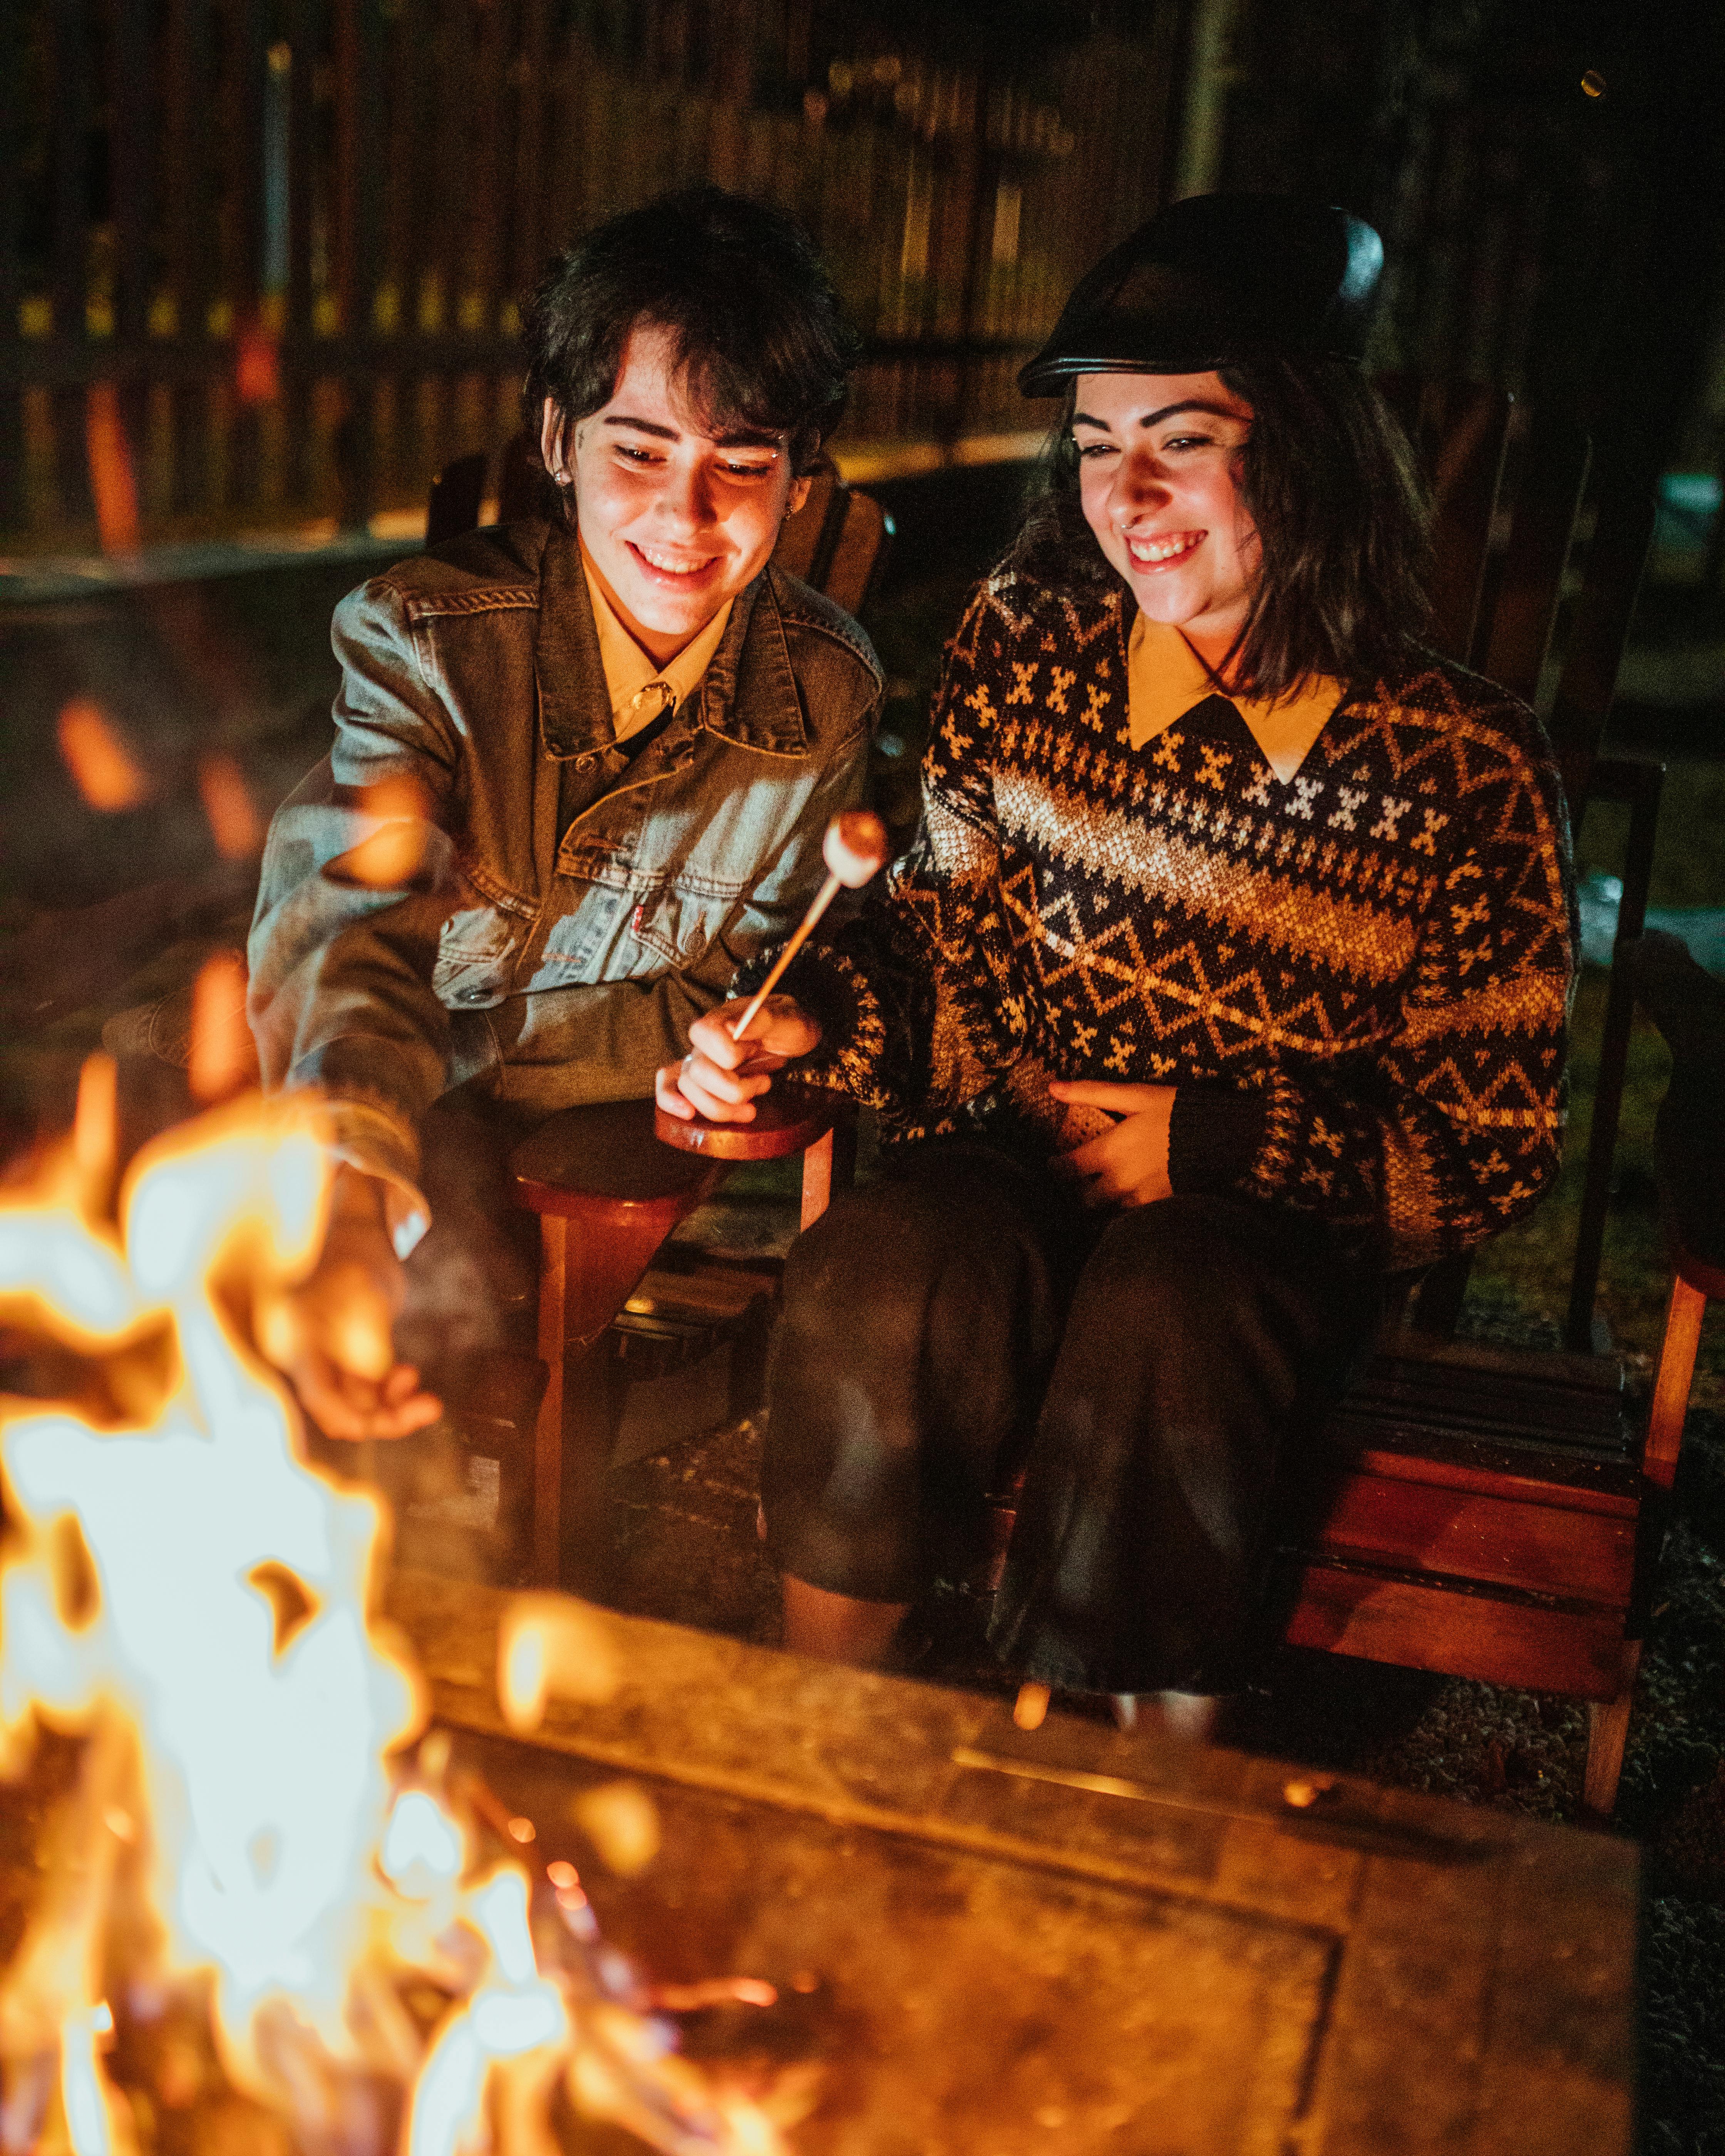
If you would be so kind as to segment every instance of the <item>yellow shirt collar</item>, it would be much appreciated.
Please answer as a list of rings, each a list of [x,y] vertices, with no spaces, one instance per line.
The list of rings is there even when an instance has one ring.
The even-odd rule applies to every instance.
[[[1217,690],[1205,666],[1178,628],[1150,621],[1140,612],[1135,617],[1128,638],[1128,731],[1132,748],[1140,749]],[[1231,694],[1228,696],[1254,736],[1276,775],[1284,783],[1291,778],[1344,693],[1343,683],[1327,677],[1312,677],[1295,696],[1275,701]]]
[[[733,602],[728,598],[698,634],[662,669],[658,668],[624,628],[598,581],[583,543],[581,561],[592,607],[616,740],[624,742],[667,711],[676,710],[698,686],[726,631]]]

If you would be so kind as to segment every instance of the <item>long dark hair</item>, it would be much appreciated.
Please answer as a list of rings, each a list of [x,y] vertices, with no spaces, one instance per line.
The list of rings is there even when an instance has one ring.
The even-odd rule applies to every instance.
[[[1240,492],[1262,544],[1260,573],[1246,619],[1219,675],[1257,696],[1280,698],[1316,675],[1351,681],[1396,670],[1420,645],[1429,628],[1429,503],[1413,453],[1398,422],[1359,367],[1343,358],[1287,356],[1260,358],[1221,369],[1221,380],[1253,408],[1251,434],[1240,454]],[[1081,507],[1079,459],[1070,430],[1076,382],[1051,439],[1019,531],[1002,564],[1072,598],[1130,593],[1103,555]]]
[[[670,192],[592,229],[552,264],[525,309],[523,413],[536,442],[543,401],[549,397],[567,424],[585,418],[612,397],[631,330],[642,322],[670,332],[680,370],[697,407],[716,422],[788,432],[793,470],[809,471],[845,407],[850,373],[862,349],[812,240],[793,218],[773,208],[708,185]]]

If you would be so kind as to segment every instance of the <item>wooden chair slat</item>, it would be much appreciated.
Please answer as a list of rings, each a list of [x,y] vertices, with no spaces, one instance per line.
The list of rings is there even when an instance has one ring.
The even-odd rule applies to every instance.
[[[433,478],[429,500],[425,543],[428,548],[450,541],[477,527],[490,461],[484,452],[475,452],[450,462]]]
[[[1322,1517],[1300,1547],[1307,1554],[1351,1558],[1397,1570],[1432,1573],[1537,1594],[1629,1606],[1635,1556],[1634,1520],[1586,1509],[1462,1492],[1404,1478],[1353,1472],[1327,1493]]]
[[[851,614],[858,614],[865,605],[894,533],[892,520],[880,502],[868,495],[850,491],[846,495],[834,543],[821,588],[839,605]]]
[[[542,462],[537,440],[524,429],[506,443],[498,459],[498,515],[500,522],[507,523],[533,516],[549,515],[554,489]]]
[[[1353,1471],[1388,1479],[1416,1481],[1436,1488],[1634,1519],[1638,1508],[1640,1468],[1632,1456],[1609,1462],[1537,1455],[1522,1449],[1462,1444],[1440,1450],[1433,1445],[1418,1452],[1378,1443],[1346,1455]]]
[[[1433,500],[1433,634],[1438,649],[1465,664],[1475,662],[1489,551],[1510,439],[1513,401],[1508,393],[1486,385],[1393,373],[1378,377],[1376,386],[1403,424],[1427,478]]]
[[[1535,420],[1506,546],[1480,647],[1481,671],[1529,703],[1534,701],[1548,651],[1591,460],[1591,439],[1584,428],[1558,414]]]
[[[1594,1608],[1563,1607],[1486,1591],[1467,1591],[1464,1582],[1445,1586],[1358,1567],[1312,1563],[1297,1570],[1284,1638],[1291,1645],[1512,1686],[1554,1691],[1600,1703],[1617,1701],[1623,1690],[1626,1651],[1622,1609],[1604,1603]]]
[[[813,474],[808,495],[802,508],[786,519],[773,552],[774,564],[783,571],[813,585],[819,583],[821,567],[830,552],[827,527],[841,501],[837,471],[828,465]]]
[[[1598,757],[1652,538],[1656,505],[1651,489],[1630,504],[1601,503],[1598,522],[1589,547],[1575,619],[1547,725],[1562,767],[1572,816],[1578,817],[1589,791],[1593,766]]]

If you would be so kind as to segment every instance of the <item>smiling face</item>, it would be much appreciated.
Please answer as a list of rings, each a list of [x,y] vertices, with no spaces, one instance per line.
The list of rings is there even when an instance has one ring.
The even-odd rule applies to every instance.
[[[1126,578],[1142,613],[1152,620],[1178,627],[1212,665],[1225,655],[1246,619],[1262,551],[1239,489],[1239,453],[1250,434],[1252,409],[1210,372],[1182,377],[1103,372],[1079,377],[1071,429],[1080,457],[1081,499],[1085,516],[1106,559]]]
[[[601,408],[568,426],[548,398],[542,415],[542,441],[547,469],[572,474],[579,533],[592,567],[621,622],[658,666],[666,665],[768,562],[785,515],[802,504],[809,484],[791,472],[788,434],[742,429],[706,433],[712,422],[689,405],[670,336],[650,325],[638,325],[629,337],[610,399]]]

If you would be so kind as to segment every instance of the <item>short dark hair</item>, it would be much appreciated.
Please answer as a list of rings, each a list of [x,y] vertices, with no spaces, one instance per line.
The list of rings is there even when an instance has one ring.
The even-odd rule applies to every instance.
[[[1394,671],[1418,649],[1430,629],[1430,515],[1426,491],[1403,429],[1372,384],[1352,361],[1324,355],[1266,357],[1222,368],[1220,379],[1253,408],[1253,427],[1241,454],[1240,494],[1260,536],[1261,569],[1251,608],[1225,668],[1229,677],[1256,695],[1279,698],[1316,675],[1355,681]],[[1072,597],[1127,588],[1102,554],[1081,511],[1077,451],[1070,431],[1076,382],[1004,565]]]
[[[553,263],[528,303],[523,326],[527,362],[522,408],[536,440],[545,398],[571,422],[603,408],[614,393],[629,336],[638,324],[652,324],[671,335],[685,391],[715,425],[788,432],[793,470],[806,472],[842,414],[860,344],[810,238],[788,213],[711,185],[670,192],[595,227]]]

